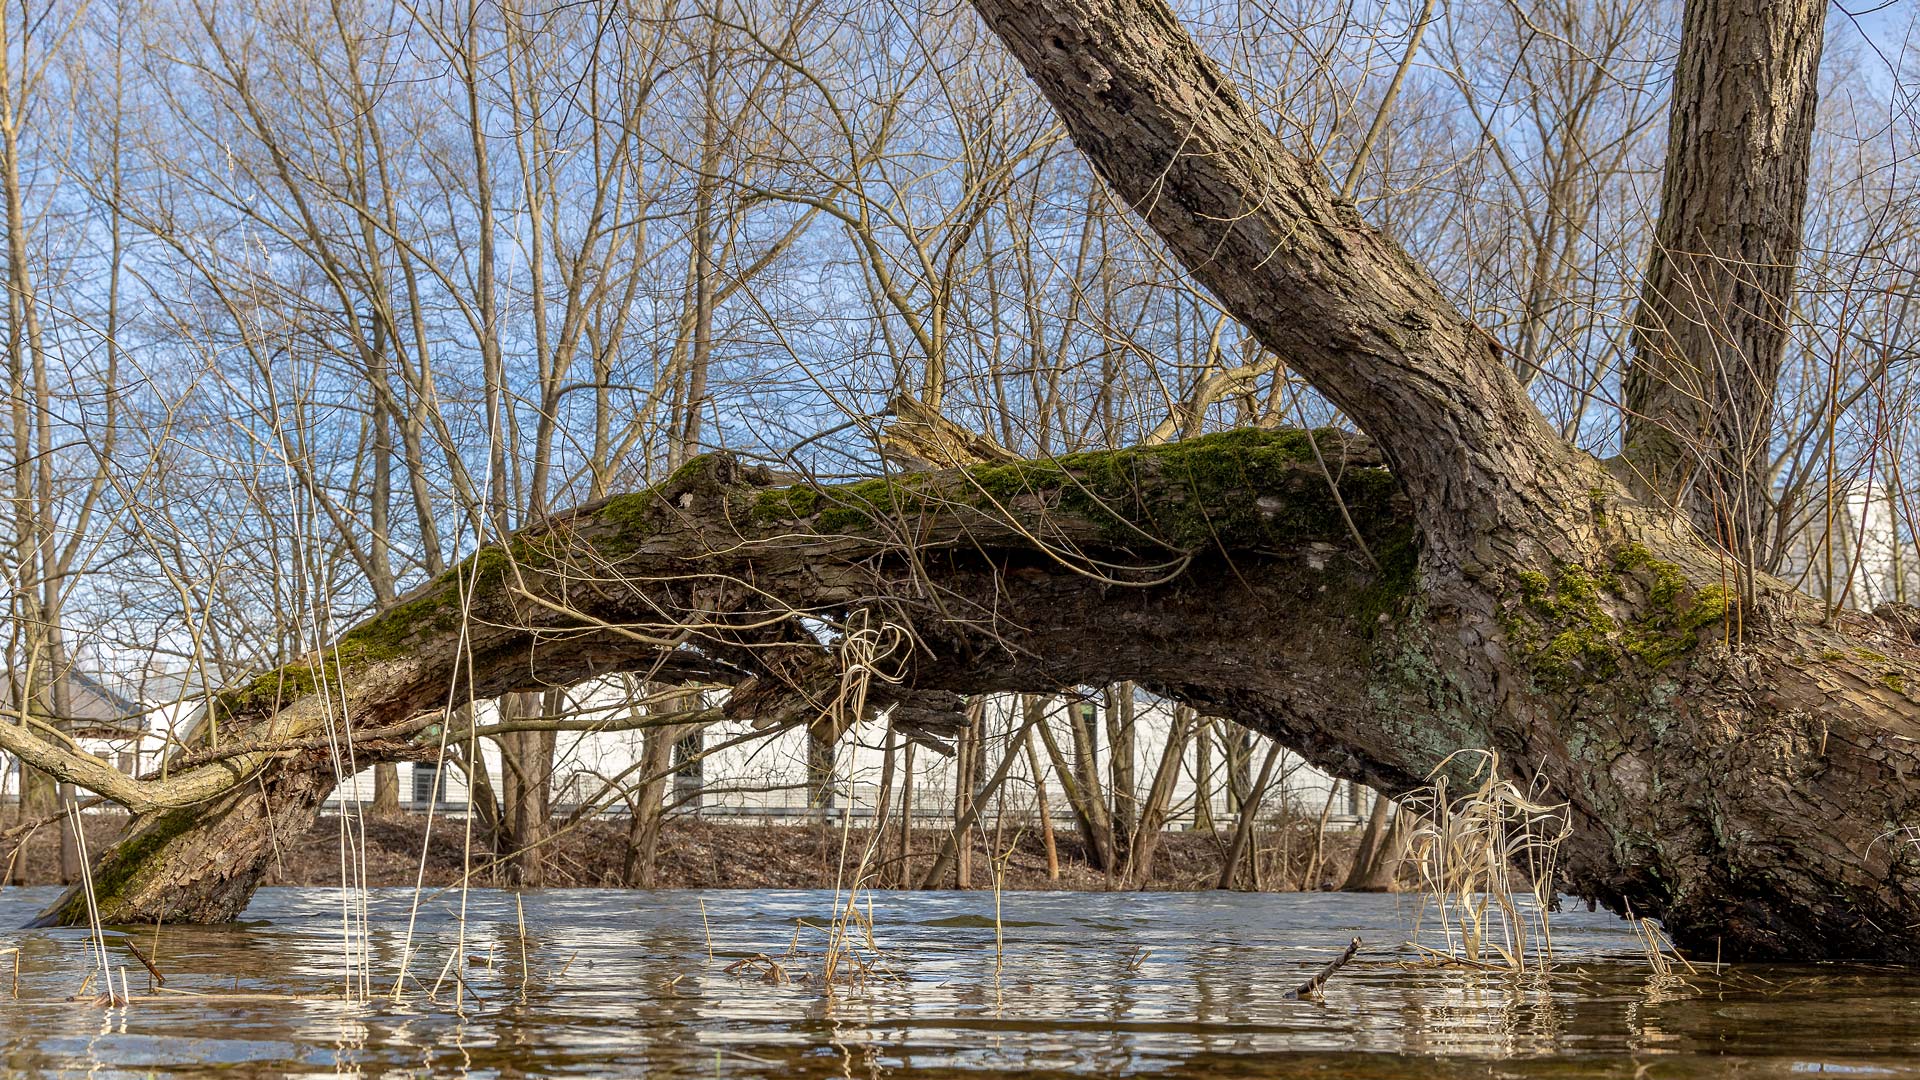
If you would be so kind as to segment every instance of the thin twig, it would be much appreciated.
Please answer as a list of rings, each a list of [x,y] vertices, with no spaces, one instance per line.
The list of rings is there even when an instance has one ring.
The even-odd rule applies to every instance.
[[[1362,938],[1355,936],[1344,951],[1320,970],[1311,978],[1285,994],[1286,999],[1302,999],[1318,993],[1330,977],[1353,959],[1362,945]]]

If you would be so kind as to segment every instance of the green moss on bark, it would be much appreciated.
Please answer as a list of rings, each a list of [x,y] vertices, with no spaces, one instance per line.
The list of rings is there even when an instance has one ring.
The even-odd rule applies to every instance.
[[[135,823],[126,836],[110,850],[110,854],[90,869],[96,904],[105,921],[112,922],[121,914],[123,902],[144,878],[163,865],[160,853],[176,839],[203,822],[204,807],[190,806],[163,811],[151,818]],[[34,924],[45,926],[83,926],[89,923],[86,895],[75,888],[61,905],[42,914]]]
[[[1347,545],[1350,534],[1341,504],[1362,535],[1389,552],[1411,543],[1411,531],[1397,503],[1397,484],[1385,468],[1342,465],[1340,451],[1346,437],[1328,428],[1315,433],[1243,429],[1157,446],[1071,454],[1051,459],[974,466],[960,471],[956,480],[937,473],[911,474],[816,488],[805,486],[753,491],[741,517],[758,527],[806,521],[820,534],[866,533],[912,515],[970,511],[1000,516],[1030,516],[1055,511],[1098,523],[1102,539],[1119,547],[1163,546],[1181,550],[1287,548],[1316,541]],[[1318,467],[1311,439],[1318,440],[1338,479],[1338,500]]]
[[[1610,563],[1597,569],[1574,565],[1557,565],[1550,574],[1524,570],[1516,575],[1518,602],[1508,605],[1503,619],[1507,633],[1539,683],[1548,688],[1566,689],[1608,679],[1633,669],[1658,672],[1701,644],[1701,631],[1727,620],[1736,601],[1732,593],[1719,582],[1693,587],[1680,565],[1659,559],[1643,545],[1635,543],[1617,548]]]

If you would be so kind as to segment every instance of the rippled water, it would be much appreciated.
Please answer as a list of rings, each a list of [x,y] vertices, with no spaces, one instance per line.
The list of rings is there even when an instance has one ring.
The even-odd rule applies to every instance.
[[[106,957],[133,992],[127,1005],[98,1004],[99,980],[78,995],[99,960],[85,931],[0,932],[0,949],[18,946],[17,999],[3,993],[14,956],[0,956],[0,1067],[15,1075],[583,1075],[699,1077],[877,1076],[946,1074],[1244,1076],[1920,1076],[1920,972],[1870,966],[1738,967],[1669,979],[1651,975],[1633,933],[1610,916],[1571,912],[1556,921],[1557,969],[1547,977],[1417,967],[1404,949],[1415,907],[1404,897],[1334,894],[1004,894],[996,958],[995,897],[989,892],[874,895],[872,954],[861,930],[843,971],[872,968],[865,981],[825,988],[822,973],[835,901],[832,892],[553,891],[523,894],[525,959],[515,894],[484,891],[454,894],[424,900],[409,936],[410,892],[381,891],[369,901],[364,948],[343,945],[341,893],[322,889],[263,890],[239,926],[109,929]],[[1285,996],[1357,934],[1367,945],[1315,1002]],[[53,895],[49,889],[0,891],[0,926],[18,926]],[[167,984],[154,991],[127,941],[153,957]],[[399,1001],[390,993],[405,954],[411,976]],[[357,952],[368,958],[366,979],[349,973]]]

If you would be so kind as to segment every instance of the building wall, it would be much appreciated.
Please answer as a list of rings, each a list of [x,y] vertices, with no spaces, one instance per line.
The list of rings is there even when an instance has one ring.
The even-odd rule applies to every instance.
[[[705,789],[697,811],[708,817],[792,821],[812,816],[806,797],[806,734],[792,730],[717,752],[704,761]],[[645,741],[643,731],[560,732],[554,774],[554,802],[567,810],[596,798],[609,813],[626,813],[625,803],[605,790],[607,780],[621,776],[635,780]],[[846,811],[858,818],[872,813],[884,765],[885,724],[871,721],[858,725],[841,743],[835,765],[835,815]],[[1333,794],[1332,820],[1345,825],[1371,808],[1364,793],[1350,800],[1348,785],[1337,783],[1285,751],[1276,766],[1277,784],[1292,811],[1317,818]],[[923,746],[916,749],[913,782],[915,819],[929,824],[952,819],[956,769],[952,759]],[[1136,772],[1138,787],[1145,789],[1163,753],[1172,716],[1167,704],[1143,698],[1136,711]],[[986,714],[988,771],[997,765],[1016,724],[1014,697],[990,698]],[[1021,754],[1000,793],[1000,808],[1009,815],[1032,814],[1036,804],[1030,768]],[[1192,822],[1195,754],[1189,744],[1174,792],[1174,828]],[[442,810],[464,811],[468,793],[459,769],[445,768]],[[374,794],[371,768],[345,782],[333,803],[370,802]],[[1212,811],[1216,820],[1229,820],[1222,750],[1215,746]],[[1048,769],[1048,809],[1061,822],[1071,818],[1064,791]],[[499,791],[502,770],[496,747],[482,739],[481,750],[492,785]],[[706,730],[708,747],[748,732],[744,726],[721,724]],[[411,803],[417,773],[430,767],[400,765],[402,800]],[[1103,738],[1097,754],[1103,777],[1110,775],[1111,751]],[[1253,750],[1256,763],[1268,744],[1262,738]],[[481,723],[490,719],[490,707],[482,706]],[[896,757],[896,770],[904,768],[904,753]],[[1276,812],[1279,804],[1269,801],[1266,812]],[[1045,769],[1045,748],[1036,747]]]

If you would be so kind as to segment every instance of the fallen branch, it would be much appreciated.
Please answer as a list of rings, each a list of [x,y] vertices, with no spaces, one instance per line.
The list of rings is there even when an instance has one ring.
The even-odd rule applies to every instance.
[[[1362,944],[1362,939],[1356,936],[1341,954],[1325,966],[1310,979],[1285,994],[1285,999],[1302,999],[1318,993],[1330,977],[1354,958]]]

